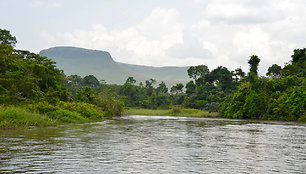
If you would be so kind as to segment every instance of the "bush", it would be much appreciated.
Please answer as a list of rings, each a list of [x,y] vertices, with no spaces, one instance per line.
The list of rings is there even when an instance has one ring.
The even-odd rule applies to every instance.
[[[170,113],[175,114],[181,113],[182,111],[180,107],[179,106],[175,106],[171,109]]]
[[[76,112],[80,114],[85,117],[90,118],[101,119],[103,118],[105,114],[100,107],[91,104],[85,103],[72,103],[60,102],[58,106],[61,108],[74,112]]]
[[[5,106],[0,106],[0,128],[16,128],[20,127],[37,126],[44,126],[53,125],[56,121],[49,118],[45,115],[39,114],[31,111],[25,107],[17,106],[9,106],[3,107]]]
[[[28,105],[29,108],[42,114],[46,114],[48,116],[53,119],[57,119],[61,121],[68,122],[72,122],[81,121],[81,122],[85,121],[89,119],[103,119],[105,114],[102,110],[102,109],[97,106],[91,104],[85,103],[74,103],[60,102],[56,105],[52,105],[46,102],[40,102],[40,103]],[[61,117],[66,117],[62,119]]]
[[[70,123],[77,122],[82,122],[89,121],[89,120],[85,118],[80,114],[76,112],[74,112],[67,110],[61,109],[59,109],[53,112],[48,114],[48,118],[49,117],[53,119],[60,120],[62,122],[66,122]]]
[[[95,96],[93,103],[94,104],[97,106],[101,107],[104,112],[105,112],[105,116],[117,116],[122,114],[123,108],[124,106],[122,101],[118,100],[114,94],[103,92],[105,93],[100,93]]]

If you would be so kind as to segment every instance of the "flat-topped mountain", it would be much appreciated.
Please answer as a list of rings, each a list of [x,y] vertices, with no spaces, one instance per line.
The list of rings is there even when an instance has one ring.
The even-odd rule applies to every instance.
[[[190,67],[173,67],[169,66],[165,67],[157,67],[127,64],[114,61],[110,54],[105,51],[93,50],[81,48],[73,47],[54,47],[40,51],[40,55],[45,56],[53,60],[57,63],[58,68],[63,69],[66,75],[71,75],[76,74],[81,76],[92,75],[96,76],[100,80],[105,80],[109,84],[123,84],[126,80],[130,76],[134,77],[137,81],[137,83],[142,82],[151,78],[156,79],[158,83],[163,81],[169,86],[180,82],[185,83],[190,80],[187,73],[187,69]]]

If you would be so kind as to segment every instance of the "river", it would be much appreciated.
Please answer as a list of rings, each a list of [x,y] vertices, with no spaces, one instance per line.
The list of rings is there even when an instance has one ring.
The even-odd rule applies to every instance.
[[[97,123],[65,125],[45,128],[34,128],[26,130],[0,130],[0,173],[95,173],[116,174],[125,173],[163,174],[194,173],[295,173],[306,173],[306,124],[289,122],[254,121],[204,118],[196,118],[153,116],[127,116]]]

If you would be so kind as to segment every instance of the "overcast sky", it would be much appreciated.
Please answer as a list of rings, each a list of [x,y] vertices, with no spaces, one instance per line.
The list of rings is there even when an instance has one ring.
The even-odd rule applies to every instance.
[[[268,67],[275,63],[282,66],[289,61],[294,49],[306,47],[306,0],[301,0],[0,0],[0,28],[9,30],[18,40],[17,49],[26,49],[38,53],[40,50],[56,46],[74,46],[107,51],[110,52],[115,61],[135,64],[157,66],[184,66],[206,64],[211,70],[219,66],[224,66],[232,70],[241,66],[246,72],[248,68],[247,61],[252,54],[258,55],[261,60],[259,69],[261,76],[265,74]]]

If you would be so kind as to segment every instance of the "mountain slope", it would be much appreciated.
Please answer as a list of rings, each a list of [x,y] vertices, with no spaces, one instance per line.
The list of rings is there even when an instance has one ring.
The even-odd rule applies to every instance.
[[[82,48],[70,47],[55,47],[47,49],[41,51],[39,55],[45,56],[55,61],[60,69],[63,69],[66,75],[76,74],[81,76],[92,75],[96,76],[100,80],[104,80],[110,84],[123,84],[127,78],[131,76],[135,78],[138,83],[142,81],[143,82],[151,78],[155,79],[159,82],[163,81],[169,86],[180,82],[185,83],[189,81],[187,70],[190,67],[160,67],[144,66],[129,64],[121,63],[114,61],[109,53],[104,51],[92,50]]]

